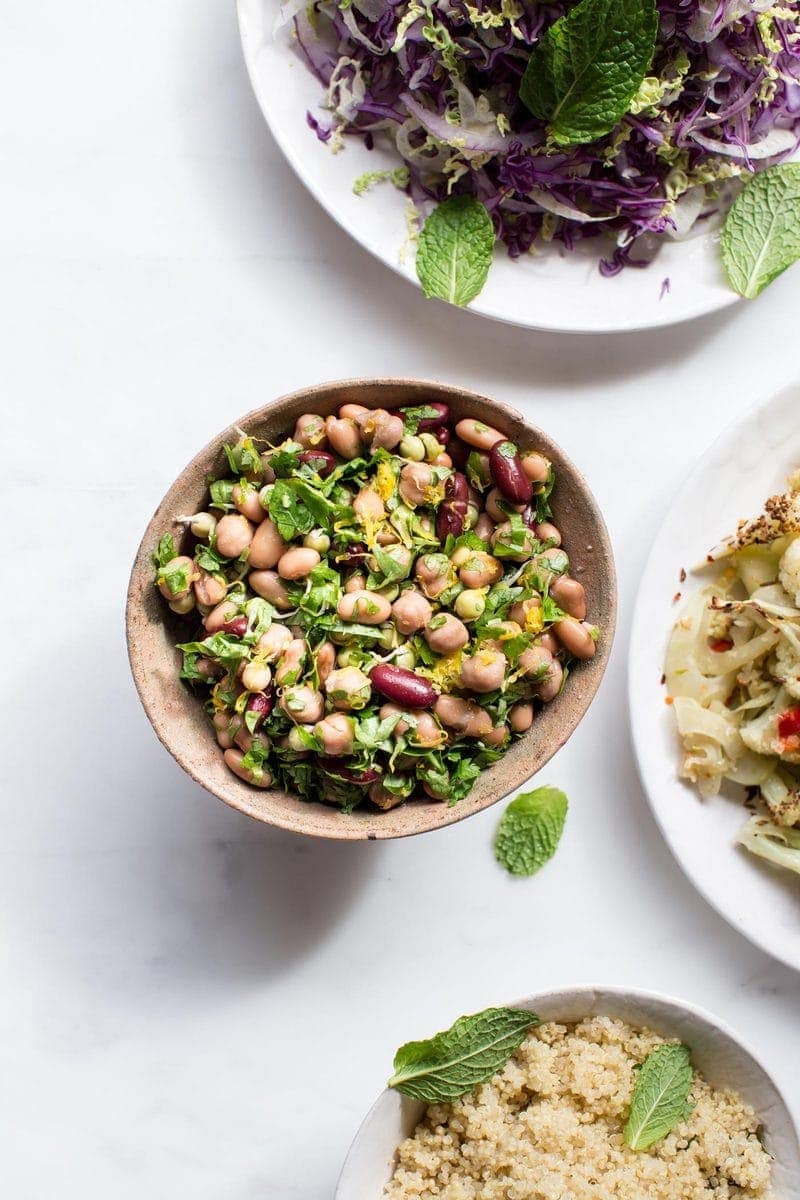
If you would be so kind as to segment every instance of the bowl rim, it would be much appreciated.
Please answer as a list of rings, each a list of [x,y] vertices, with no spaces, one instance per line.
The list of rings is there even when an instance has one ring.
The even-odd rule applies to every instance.
[[[793,1136],[795,1153],[800,1163],[800,1126],[798,1116],[756,1049],[724,1020],[702,1006],[669,993],[638,987],[627,987],[623,985],[595,983],[574,983],[552,987],[506,1003],[503,1007],[529,1009],[534,1012],[538,1006],[568,997],[572,1000],[586,996],[587,1006],[598,992],[615,1000],[661,1005],[715,1029],[735,1045],[745,1058],[749,1057],[772,1087],[788,1118],[789,1131]],[[353,1200],[352,1193],[343,1191],[342,1187],[349,1183],[348,1176],[369,1126],[389,1097],[396,1096],[407,1099],[393,1089],[385,1087],[378,1095],[362,1118],[348,1148],[347,1153],[337,1179],[333,1200]],[[788,1195],[775,1200],[792,1200]],[[613,1010],[606,1015],[614,1016]]]
[[[513,406],[457,384],[409,376],[369,376],[319,382],[293,390],[234,419],[204,444],[178,473],[157,505],[143,533],[135,553],[128,583],[125,610],[125,629],[128,660],[137,694],[150,724],[162,745],[194,782],[232,808],[264,823],[288,831],[333,841],[390,840],[440,830],[487,809],[527,783],[570,738],[586,714],[602,683],[613,649],[618,613],[618,585],[612,542],[601,510],[582,472],[547,431],[535,426]],[[328,398],[332,392],[363,393],[373,398],[388,389],[426,390],[443,400],[455,396],[490,406],[501,419],[522,424],[534,435],[539,435],[558,451],[571,478],[591,506],[594,522],[593,547],[604,566],[608,610],[603,627],[603,652],[587,664],[593,674],[571,716],[563,723],[544,760],[526,777],[498,795],[469,806],[465,802],[436,808],[436,822],[422,822],[419,827],[397,829],[383,821],[358,826],[337,821],[323,829],[309,829],[293,815],[278,808],[266,812],[240,794],[223,794],[194,768],[187,753],[175,744],[159,720],[164,707],[148,686],[146,665],[133,636],[136,615],[141,611],[140,578],[151,548],[163,528],[164,510],[175,488],[201,470],[203,461],[218,452],[227,435],[241,428],[247,429],[301,400],[313,412],[315,400]],[[270,794],[270,788],[255,793],[263,798]]]

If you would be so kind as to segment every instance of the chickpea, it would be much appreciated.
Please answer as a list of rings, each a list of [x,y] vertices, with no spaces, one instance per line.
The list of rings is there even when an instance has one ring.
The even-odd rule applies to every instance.
[[[264,692],[270,683],[272,674],[268,665],[255,659],[247,663],[242,672],[241,681],[245,689],[252,692]]]
[[[382,705],[379,711],[379,716],[381,721],[385,720],[392,716],[396,715],[400,718],[394,727],[393,734],[396,736],[400,736],[408,731],[410,726],[407,720],[405,720],[405,711],[395,704],[387,703]]]
[[[387,620],[391,613],[391,604],[385,598],[374,592],[366,590],[361,590],[347,593],[341,597],[337,606],[337,612],[342,620],[358,622],[369,625],[378,625]]]
[[[459,421],[456,425],[456,434],[469,445],[481,451],[488,451],[499,441],[503,440],[503,435],[495,429],[475,419],[470,418]]]
[[[509,513],[514,511],[523,512],[525,505],[516,506],[506,500],[497,488],[492,488],[485,498],[485,511],[497,525],[508,521]]]
[[[295,547],[286,551],[281,557],[277,565],[278,573],[283,579],[294,580],[305,578],[318,566],[321,560],[320,555],[316,550],[303,547]]]
[[[188,595],[198,574],[198,570],[193,560],[187,556],[182,555],[173,557],[159,572],[158,579],[158,587],[161,594],[167,601],[177,601]]]
[[[251,589],[258,595],[272,603],[280,611],[286,611],[294,607],[279,576],[273,570],[255,570],[250,572],[247,582]]]
[[[290,631],[285,625],[274,623],[259,638],[256,649],[259,656],[268,662],[274,662],[280,657],[293,639]]]
[[[327,442],[325,419],[317,414],[303,414],[297,420],[294,433],[293,440],[301,445],[306,449],[324,449]]]
[[[213,535],[216,529],[217,521],[213,515],[207,512],[201,512],[196,514],[191,518],[190,525],[190,530],[193,536],[201,540],[209,540]]]
[[[321,529],[316,528],[310,531],[304,538],[303,543],[304,547],[311,549],[317,552],[321,555],[326,553],[330,548],[331,540],[328,534]]]
[[[450,557],[450,562],[456,570],[460,569],[469,559],[473,552],[469,547],[463,546],[455,550]]]
[[[325,683],[325,690],[329,700],[335,708],[356,711],[364,708],[371,698],[372,688],[369,677],[357,667],[349,666],[331,671]]]
[[[384,504],[377,492],[367,485],[359,491],[353,503],[353,509],[360,523],[365,524],[371,521],[376,523],[385,519],[385,509]]]
[[[240,749],[226,749],[223,756],[226,764],[233,773],[246,782],[265,789],[272,785],[272,777],[269,771],[263,767],[248,769],[242,766],[244,755]]]
[[[494,531],[494,524],[489,516],[485,512],[479,514],[474,527],[475,533],[483,541],[488,543]]]
[[[375,409],[366,414],[359,415],[356,419],[356,423],[359,427],[362,439],[369,444],[369,448],[373,453],[381,447],[391,451],[399,444],[403,437],[403,420],[399,416],[391,414],[383,409]]]
[[[468,701],[458,697],[443,694],[438,698],[434,707],[434,713],[442,723],[452,729],[459,735],[482,738],[492,730],[491,718],[488,713],[473,701]]]
[[[518,661],[518,667],[526,678],[545,676],[551,665],[554,657],[550,650],[539,643],[523,651]]]
[[[563,669],[560,663],[552,655],[546,647],[539,644],[528,649],[520,656],[519,665],[526,677],[533,677],[535,681],[534,692],[545,703],[550,702],[559,693],[563,680]]]
[[[562,541],[560,532],[556,526],[549,522],[544,522],[536,525],[536,535],[541,542],[549,542],[553,544],[550,548],[556,548],[561,546]]]
[[[286,687],[281,697],[280,706],[287,716],[297,724],[314,724],[322,718],[324,709],[324,702],[322,694],[309,686]]]
[[[336,661],[336,648],[332,642],[326,641],[321,644],[316,653],[316,664],[319,681],[323,685],[334,668]]]
[[[483,736],[482,740],[487,745],[493,747],[501,746],[509,739],[509,726],[504,724],[493,728],[490,732]]]
[[[343,458],[351,460],[359,455],[361,446],[358,428],[351,418],[338,419],[330,415],[326,421],[326,434],[331,447],[335,451]]]
[[[438,553],[422,554],[416,562],[415,576],[426,596],[434,600],[453,584],[453,574],[450,562],[444,554]]]
[[[211,612],[206,616],[203,623],[207,634],[213,634],[220,631],[223,625],[237,615],[238,611],[237,604],[229,600],[224,600],[213,608]]]
[[[193,585],[196,599],[199,604],[210,607],[214,607],[224,599],[227,593],[227,585],[223,575],[213,574],[201,569],[199,574],[199,578],[195,580]]]
[[[512,531],[511,522],[505,522],[496,528],[492,537],[492,549],[503,548],[505,557],[514,561],[523,562],[530,558],[536,547],[537,543],[534,531],[526,528],[524,535],[519,541],[516,533]]]
[[[429,748],[435,748],[441,746],[446,740],[446,735],[431,713],[423,710],[413,710],[408,714],[413,719],[408,740],[417,745]]]
[[[580,582],[567,576],[561,576],[553,581],[550,587],[550,594],[559,606],[570,616],[580,621],[584,620],[587,612],[585,590]]]
[[[303,736],[304,734],[313,733],[315,728],[313,725],[298,725],[291,728],[282,743],[297,756],[305,758],[309,757],[311,753]]]
[[[500,687],[505,676],[506,660],[501,651],[486,648],[478,650],[472,657],[465,658],[461,665],[461,676],[463,685],[473,691],[480,693],[489,693]]]
[[[593,628],[585,622],[580,622],[571,617],[567,617],[553,625],[554,632],[568,652],[577,659],[583,660],[592,659],[596,651],[596,642],[592,632]]]
[[[466,589],[457,595],[454,605],[457,614],[463,621],[475,621],[484,613],[486,606],[485,594],[481,591],[476,589]]]
[[[532,724],[534,714],[533,705],[527,702],[520,702],[512,707],[509,712],[508,717],[509,724],[512,730],[517,733],[521,733],[527,731]]]
[[[276,670],[276,683],[280,687],[295,685],[301,677],[306,660],[307,648],[305,641],[300,638],[294,638],[288,644],[283,651]]]
[[[433,469],[425,463],[410,463],[403,467],[400,474],[399,493],[404,502],[412,508],[425,504],[434,481]]]
[[[380,624],[379,635],[377,642],[377,648],[386,651],[390,651],[396,649],[400,644],[400,637],[395,627],[391,622]]]
[[[403,795],[390,792],[385,789],[380,780],[376,780],[370,787],[368,791],[368,796],[371,802],[378,808],[383,811],[387,811],[397,806],[403,802]]]
[[[265,518],[256,529],[251,543],[248,561],[250,567],[256,569],[271,569],[275,566],[288,547],[278,532],[277,527],[271,519]]]
[[[362,405],[354,403],[345,403],[340,407],[338,415],[340,419],[356,421],[361,416],[370,412],[370,409]]]
[[[239,512],[256,526],[265,519],[266,513],[259,499],[260,491],[247,482],[234,485],[232,496],[233,502]]]
[[[424,631],[424,636],[430,648],[436,653],[444,655],[449,654],[461,649],[469,643],[469,634],[465,625],[456,617],[448,613],[438,613],[428,624]]]
[[[404,436],[400,443],[399,450],[399,455],[415,462],[423,462],[426,456],[426,448],[421,438],[415,435]]]
[[[366,576],[361,572],[355,572],[349,575],[345,583],[344,589],[346,593],[351,593],[364,590],[366,586]]]
[[[547,482],[549,475],[551,465],[548,459],[536,452],[529,452],[521,456],[521,464],[527,478],[534,484],[543,484]]]
[[[503,569],[499,560],[485,552],[475,551],[459,572],[459,577],[465,588],[474,589],[490,586],[502,577]]]
[[[179,615],[185,615],[192,611],[195,607],[195,598],[192,592],[189,591],[179,599],[171,601],[168,606],[173,612]]]
[[[392,606],[392,616],[397,629],[401,634],[408,636],[423,628],[430,621],[433,611],[429,602],[422,594],[413,588],[402,593]]]
[[[216,545],[219,552],[224,558],[237,558],[250,547],[254,533],[254,528],[250,521],[240,513],[226,513],[218,522],[216,532]]]
[[[354,732],[355,724],[352,718],[341,712],[335,712],[326,716],[314,726],[314,732],[322,743],[325,755],[332,757],[349,755],[352,751],[354,743]]]

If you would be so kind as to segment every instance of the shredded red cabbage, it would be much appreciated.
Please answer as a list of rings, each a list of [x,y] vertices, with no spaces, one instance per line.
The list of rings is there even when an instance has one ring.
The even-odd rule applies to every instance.
[[[519,85],[530,51],[547,27],[571,6],[569,0],[546,4],[528,0],[317,0],[294,17],[297,45],[326,91],[321,112],[307,117],[320,140],[339,146],[342,134],[359,136],[371,149],[374,138],[390,139],[408,170],[407,193],[422,211],[450,195],[471,194],[484,203],[511,258],[529,252],[535,243],[556,240],[569,250],[580,240],[610,233],[616,243],[599,266],[604,275],[614,275],[627,266],[646,266],[663,237],[683,237],[698,219],[728,206],[741,178],[790,156],[800,142],[800,19],[797,0],[777,4],[756,0],[657,0],[661,26],[651,71],[625,117],[611,133],[597,142],[564,150],[548,149],[545,123],[533,117],[518,99]]]

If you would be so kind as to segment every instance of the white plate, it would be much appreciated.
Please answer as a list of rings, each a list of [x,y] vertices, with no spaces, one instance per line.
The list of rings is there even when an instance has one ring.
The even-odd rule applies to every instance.
[[[662,1036],[678,1038],[691,1048],[693,1061],[714,1088],[734,1088],[754,1108],[764,1122],[765,1144],[774,1158],[772,1181],[776,1200],[800,1200],[800,1146],[793,1116],[780,1092],[751,1047],[744,1044],[737,1035],[714,1016],[690,1004],[658,993],[604,986],[576,986],[540,993],[512,1005],[535,1012],[543,1020],[577,1021],[596,1014],[619,1018],[636,1027],[647,1026]],[[350,1148],[337,1187],[334,1200],[379,1200],[392,1173],[395,1153],[402,1140],[410,1135],[424,1112],[425,1105],[386,1088],[367,1114]]]
[[[671,324],[727,307],[738,300],[723,278],[716,238],[711,233],[680,243],[667,242],[651,267],[641,270],[630,268],[610,280],[599,275],[596,252],[563,254],[557,250],[513,262],[498,248],[486,286],[470,309],[492,318],[532,328],[576,332],[604,332],[640,329]],[[353,181],[364,172],[398,165],[398,158],[382,148],[369,152],[357,138],[346,138],[346,149],[335,155],[317,138],[306,122],[306,112],[318,110],[322,92],[320,84],[290,47],[286,29],[273,38],[278,0],[237,0],[244,53],[253,87],[272,134],[302,182],[343,229],[384,263],[418,286],[412,252],[400,261],[406,238],[405,197],[388,183],[359,198],[352,193]],[[670,280],[670,291],[660,299],[663,280]]]
[[[739,518],[758,515],[767,496],[784,490],[787,476],[800,465],[800,384],[792,384],[730,426],[700,460],[675,501],[653,546],[639,590],[632,631],[629,660],[629,699],[634,743],[643,785],[662,833],[683,870],[709,903],[746,937],[779,960],[800,970],[800,877],[769,866],[737,845],[737,836],[748,815],[740,802],[721,796],[703,802],[693,788],[677,778],[680,751],[673,713],[665,702],[666,691],[661,684],[666,643],[680,607],[672,598],[679,590],[685,597],[700,584],[696,576],[679,581],[680,571],[701,561],[714,544],[736,529]]]

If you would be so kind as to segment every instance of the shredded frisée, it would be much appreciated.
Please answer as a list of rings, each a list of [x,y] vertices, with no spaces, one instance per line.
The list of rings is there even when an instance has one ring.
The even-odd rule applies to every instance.
[[[770,498],[758,519],[741,523],[737,533],[710,552],[707,565],[716,568],[716,577],[687,600],[668,644],[665,680],[684,751],[680,772],[706,797],[717,795],[724,780],[749,788],[759,811],[746,824],[739,839],[753,854],[800,874],[800,472],[790,480],[787,492]]]

